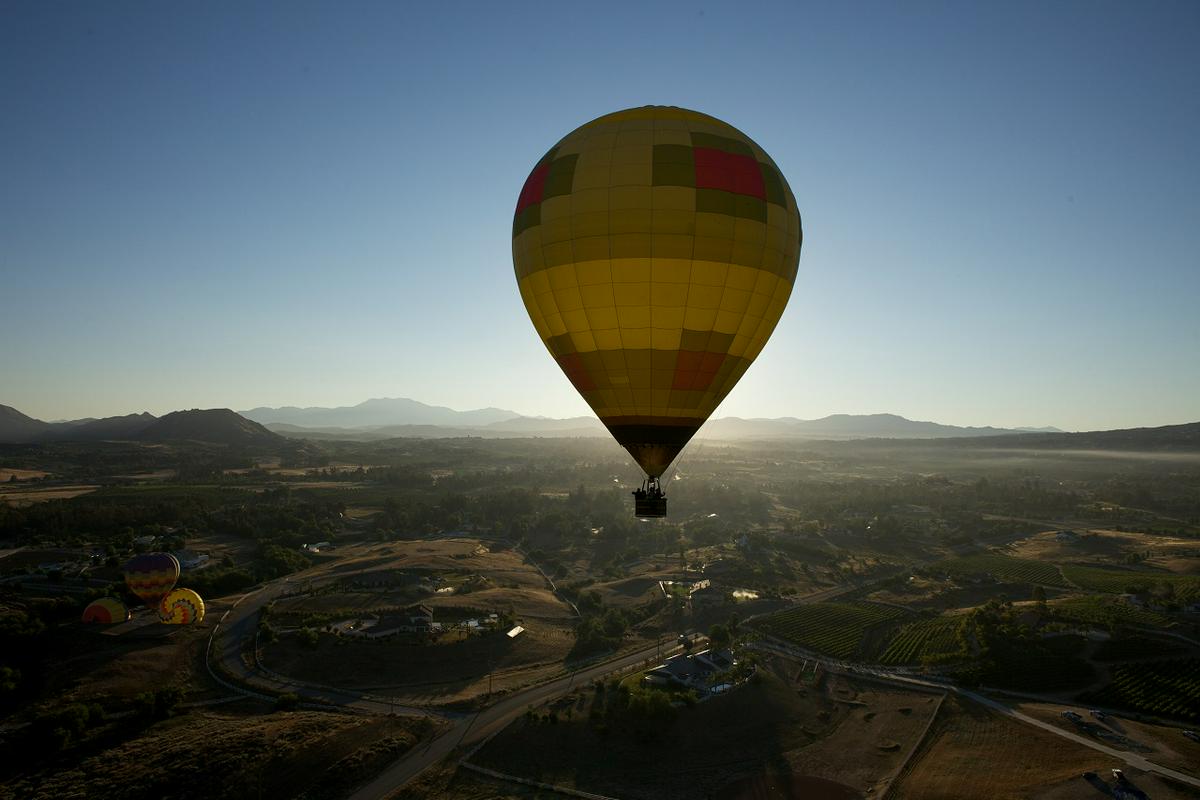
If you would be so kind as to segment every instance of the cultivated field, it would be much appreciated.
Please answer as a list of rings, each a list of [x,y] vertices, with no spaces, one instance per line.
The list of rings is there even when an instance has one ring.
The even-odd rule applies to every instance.
[[[893,606],[861,602],[853,603],[824,602],[796,606],[754,622],[753,626],[764,633],[839,658],[849,658],[866,649],[868,636],[871,630],[903,618],[906,612]]]

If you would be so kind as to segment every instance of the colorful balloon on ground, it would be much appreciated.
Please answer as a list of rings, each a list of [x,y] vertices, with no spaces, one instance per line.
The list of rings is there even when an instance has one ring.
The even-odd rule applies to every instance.
[[[157,607],[161,598],[174,587],[180,573],[180,565],[176,557],[168,553],[148,553],[135,556],[125,564],[124,575],[128,589],[150,607]]]
[[[202,621],[205,613],[205,606],[203,600],[195,591],[184,588],[179,588],[171,591],[163,597],[159,605],[159,620],[165,624],[172,624],[185,625]]]
[[[130,617],[130,613],[124,604],[119,600],[109,597],[104,597],[94,601],[85,608],[82,617],[82,622],[100,624],[115,624],[127,621]]]
[[[522,298],[537,332],[569,380],[652,481],[659,477],[737,382],[762,349],[781,316],[795,281],[802,238],[801,221],[793,194],[776,164],[753,140],[732,126],[702,113],[671,107],[650,106],[611,113],[579,127],[553,146],[534,167],[519,195],[513,225],[513,260]]]

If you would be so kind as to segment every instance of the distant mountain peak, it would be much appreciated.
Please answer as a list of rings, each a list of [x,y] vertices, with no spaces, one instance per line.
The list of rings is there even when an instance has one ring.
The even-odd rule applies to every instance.
[[[466,411],[458,411],[447,407],[431,405],[407,398],[372,398],[354,406],[332,407],[286,407],[278,408],[260,407],[240,412],[245,418],[264,424],[283,424],[314,428],[366,428],[405,425],[471,426],[484,426],[517,418],[521,415],[513,411],[491,407]]]

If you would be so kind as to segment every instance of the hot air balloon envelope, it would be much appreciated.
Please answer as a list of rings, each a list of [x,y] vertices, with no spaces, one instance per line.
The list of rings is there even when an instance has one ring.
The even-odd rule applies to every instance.
[[[86,607],[82,615],[82,622],[100,624],[114,624],[128,621],[130,613],[124,604],[116,598],[104,597],[94,601]]]
[[[152,608],[157,606],[161,598],[172,589],[178,579],[180,572],[180,565],[175,556],[168,553],[148,553],[135,556],[125,564],[124,575],[127,586],[131,592]]]
[[[159,620],[165,624],[172,624],[185,625],[202,621],[205,613],[205,606],[201,597],[193,589],[179,588],[171,591],[163,597],[159,605]]]
[[[616,112],[587,123],[564,137],[535,165],[518,197],[513,227],[513,259],[521,296],[538,334],[565,374],[619,443],[627,449],[654,484],[759,354],[784,310],[795,280],[802,238],[801,221],[791,189],[773,161],[752,139],[724,122],[696,111],[652,106]]]

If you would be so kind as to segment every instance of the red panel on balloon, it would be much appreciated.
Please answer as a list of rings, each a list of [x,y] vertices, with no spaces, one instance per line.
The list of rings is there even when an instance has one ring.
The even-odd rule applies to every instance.
[[[551,162],[545,161],[533,170],[525,183],[519,196],[516,212],[520,212],[527,207],[541,202],[543,198],[544,187],[547,176],[550,170]]]
[[[760,166],[754,158],[703,147],[695,147],[693,151],[696,176],[696,188],[705,188],[722,190],[737,194],[752,196],[766,200],[766,190]]]
[[[677,358],[676,368],[671,389],[679,390],[707,390],[727,356],[723,353],[702,352],[694,351],[679,351]]]
[[[585,368],[579,353],[570,353],[557,358],[558,363],[571,382],[578,391],[588,391],[596,388],[596,384]]]

